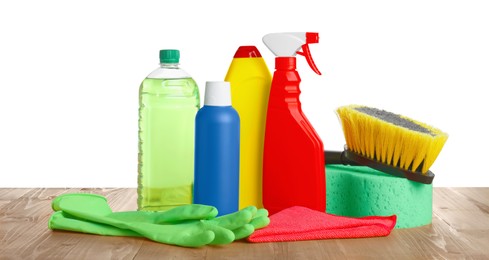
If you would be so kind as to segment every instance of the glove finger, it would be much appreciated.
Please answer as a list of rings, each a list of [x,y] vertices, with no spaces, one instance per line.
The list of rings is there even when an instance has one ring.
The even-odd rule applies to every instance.
[[[258,209],[256,213],[255,213],[253,217],[255,218],[256,217],[260,217],[264,216],[268,217],[269,213],[268,210],[267,210],[263,208],[262,209]]]
[[[249,206],[242,209],[244,211],[248,211],[253,215],[251,216],[255,216],[256,212],[257,214],[257,210],[258,210],[256,206]]]
[[[158,213],[160,213],[161,212],[140,211],[126,211],[124,212],[115,212],[111,214],[110,215],[111,218],[116,219],[120,221],[138,222],[149,223],[155,223],[155,219]]]
[[[203,220],[212,219],[216,217],[218,213],[218,211],[215,207],[206,205],[196,204],[187,204],[189,205],[184,205],[176,207],[167,211],[162,214],[158,215],[154,223],[165,223],[165,222],[169,223],[187,220]]]
[[[252,218],[252,212],[249,210],[244,209],[239,211],[229,214],[210,220],[206,221],[210,224],[213,224],[227,229],[232,230],[236,229],[250,222]]]
[[[256,210],[256,208],[255,208],[253,217],[249,223],[245,225],[234,230],[233,231],[237,240],[245,238],[251,235],[255,230],[260,229],[267,226],[270,222],[270,220],[268,217],[268,211],[265,209],[260,209]]]
[[[139,230],[139,233],[143,235],[147,238],[157,242],[188,247],[198,247],[206,245],[212,242],[215,238],[215,233],[207,228],[200,222],[193,221],[192,223],[163,225],[161,224],[139,223],[129,223],[135,230]]]
[[[213,241],[208,244],[212,245],[222,245],[232,243],[235,239],[235,235],[231,230],[214,225],[210,224],[205,228],[215,233],[215,237]]]
[[[270,221],[271,220],[267,217],[269,216],[262,216],[254,218],[250,221],[250,223],[254,228],[255,230],[263,228],[269,225]]]
[[[157,236],[151,239],[158,242],[171,244],[180,246],[189,247],[200,247],[209,244],[215,240],[215,233],[209,230],[202,230],[196,234],[195,232],[191,233],[183,232],[184,233],[175,237],[167,237],[166,233],[161,236]]]
[[[254,226],[250,224],[244,224],[246,225],[231,231],[233,232],[235,236],[235,240],[237,240],[245,238],[251,235],[255,230]]]
[[[176,207],[166,211],[159,211],[155,212],[145,211],[135,211],[119,212],[115,212],[111,214],[111,218],[113,218],[124,221],[132,221],[149,223],[160,224],[176,224],[188,221],[189,220],[199,220],[212,219],[219,213],[215,207],[211,206],[195,204],[189,204]]]

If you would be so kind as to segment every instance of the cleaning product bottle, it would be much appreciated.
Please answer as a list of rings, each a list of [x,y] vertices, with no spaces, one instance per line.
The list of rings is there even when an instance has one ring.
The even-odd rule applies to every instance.
[[[193,172],[195,116],[200,106],[199,90],[196,83],[191,76],[179,67],[180,52],[176,50],[160,50],[160,67],[149,74],[143,81],[140,87],[139,98],[139,138],[138,183],[138,209],[152,211],[165,210],[177,206],[192,203]]]
[[[195,166],[194,203],[199,204],[210,205],[216,207],[219,215],[224,215],[238,211],[239,195],[239,169],[240,121],[239,116],[235,109],[231,106],[231,99],[230,86],[229,82],[219,81],[206,82],[204,105],[198,112],[195,119]]]
[[[320,75],[319,71],[313,61],[310,53],[308,43],[318,43],[318,33],[299,32],[297,33],[278,33],[268,34],[263,37],[263,41],[275,56],[275,70],[272,81],[267,113],[263,165],[263,200],[264,206],[272,214],[289,207],[296,206],[301,206],[324,212],[326,208],[325,165],[322,141],[302,111],[299,98],[300,92],[299,85],[301,80],[296,69],[296,54],[304,55],[311,68]],[[302,48],[302,52],[298,52]]]
[[[257,48],[254,46],[240,46],[235,54],[225,78],[231,85],[231,91],[232,105],[238,112],[240,119],[240,184],[239,205],[240,209],[253,205],[259,208],[263,207],[262,198],[262,186],[263,150],[267,107],[271,81],[271,74],[265,62]]]

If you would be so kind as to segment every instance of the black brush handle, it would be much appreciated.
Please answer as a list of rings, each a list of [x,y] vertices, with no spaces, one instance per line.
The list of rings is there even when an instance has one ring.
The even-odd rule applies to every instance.
[[[324,151],[325,159],[325,164],[328,165],[338,164],[356,166],[366,166],[379,171],[398,177],[409,179],[409,180],[425,184],[431,184],[433,180],[435,175],[430,171],[425,174],[420,173],[402,169],[391,165],[384,164],[380,162],[370,159],[345,149],[344,151]]]
[[[325,164],[328,165],[340,164],[345,165],[350,165],[355,166],[362,165],[354,161],[350,160],[345,156],[345,152],[343,151],[324,151],[325,160]]]

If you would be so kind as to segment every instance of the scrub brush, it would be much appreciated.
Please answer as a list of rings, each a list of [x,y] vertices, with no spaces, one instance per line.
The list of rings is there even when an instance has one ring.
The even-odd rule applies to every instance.
[[[341,122],[346,142],[345,150],[341,152],[325,151],[326,164],[364,165],[383,172],[414,181],[428,184],[432,183],[434,175],[429,169],[432,165],[441,151],[448,137],[447,134],[438,129],[404,116],[375,108],[357,105],[351,105],[338,108],[337,113]]]

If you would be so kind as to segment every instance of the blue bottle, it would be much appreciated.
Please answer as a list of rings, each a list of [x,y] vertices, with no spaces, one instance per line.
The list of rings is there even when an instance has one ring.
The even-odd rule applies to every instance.
[[[196,116],[195,129],[194,196],[194,203],[214,206],[218,209],[219,215],[224,215],[238,211],[239,203],[239,163],[240,121],[238,113],[231,105],[231,99],[230,86],[229,82],[221,81],[206,82],[204,102],[204,106],[199,110]]]

